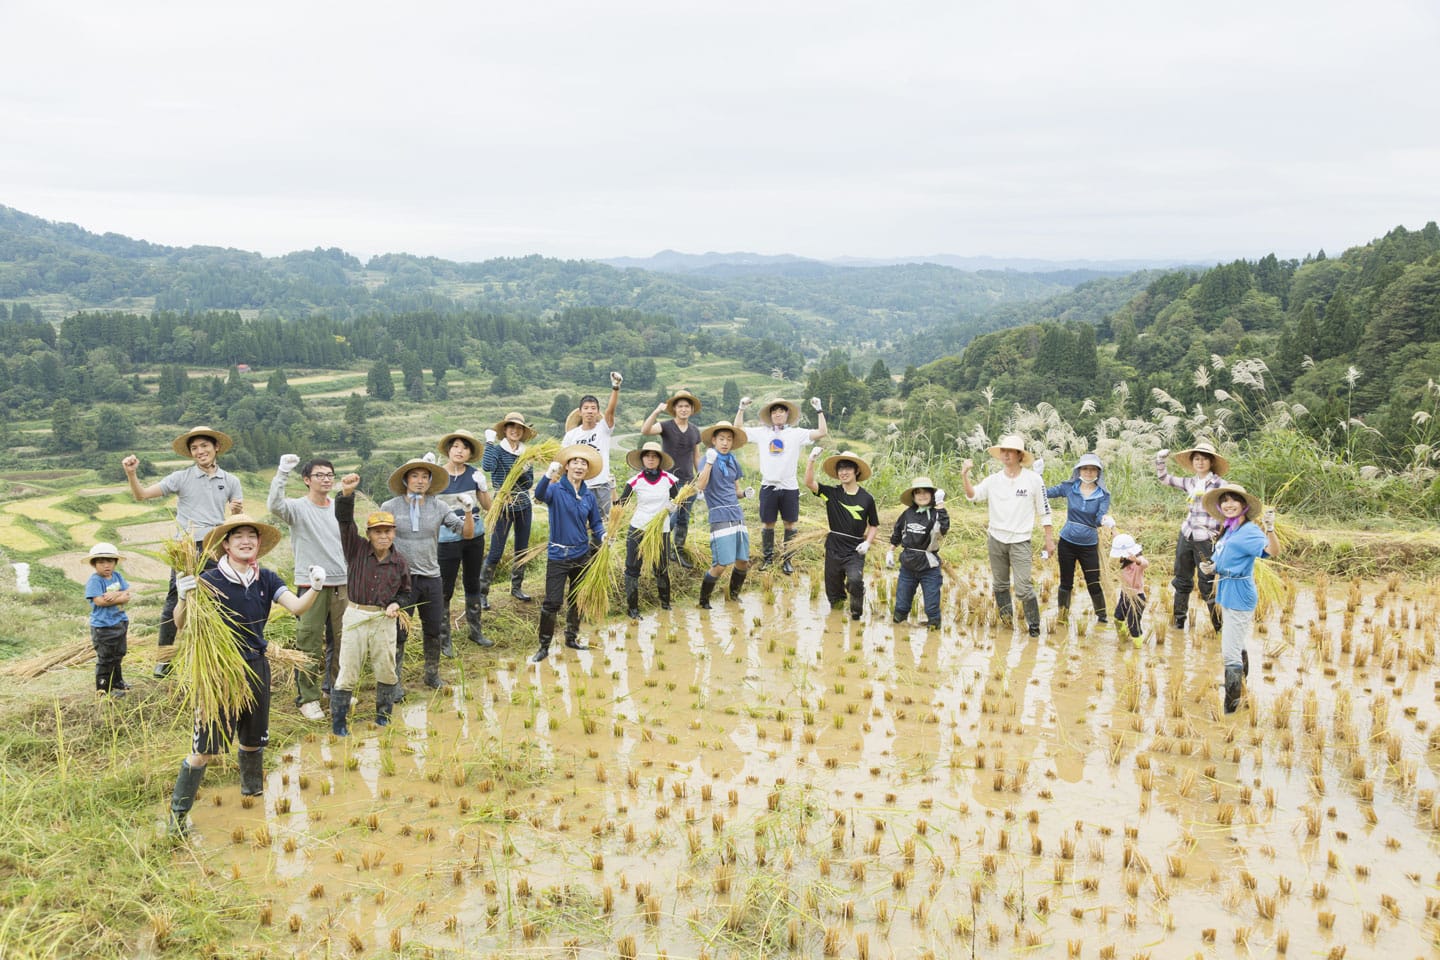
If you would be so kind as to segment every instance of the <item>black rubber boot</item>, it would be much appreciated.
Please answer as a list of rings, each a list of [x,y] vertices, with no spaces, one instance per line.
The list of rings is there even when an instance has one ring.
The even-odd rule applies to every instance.
[[[761,570],[767,569],[772,565],[774,560],[775,540],[775,531],[773,527],[762,529],[762,559],[759,566]]]
[[[532,657],[530,663],[540,663],[548,657],[556,620],[555,614],[542,611],[539,628],[539,647],[537,651]]]
[[[1058,592],[1058,598],[1057,605],[1058,609],[1057,614],[1058,621],[1062,623],[1068,622],[1070,611],[1072,591],[1061,589]]]
[[[667,611],[671,609],[672,600],[671,583],[668,571],[662,566],[657,572],[657,590],[659,597],[661,609]]]
[[[443,689],[447,686],[440,676],[438,655],[436,656],[427,656],[424,669],[424,683],[428,688],[439,690]]]
[[[783,533],[782,564],[781,570],[784,575],[793,575],[794,569],[792,562],[792,555],[789,549],[790,542],[794,539],[797,534],[796,530],[792,528],[786,528]]]
[[[525,593],[522,587],[525,573],[525,566],[513,566],[511,574],[511,594],[513,598],[523,602],[528,602],[534,600],[529,594]]]
[[[332,721],[332,733],[336,736],[349,736],[347,721],[352,699],[352,691],[335,689],[331,693],[330,705]]]
[[[1218,604],[1214,603],[1206,603],[1209,609],[1210,619],[1214,630],[1218,635],[1222,629],[1223,617]]]
[[[729,582],[728,593],[730,601],[738,601],[740,591],[743,586],[747,576],[748,570],[732,569]]]
[[[248,751],[242,749],[238,751],[238,761],[240,773],[240,786],[242,796],[258,796],[263,794],[264,784],[263,759],[263,749]]]
[[[188,836],[189,830],[187,817],[194,803],[198,789],[205,773],[205,767],[192,767],[183,759],[172,794],[171,811],[168,829],[171,834],[182,838]]]
[[[494,564],[487,561],[483,565],[479,583],[479,600],[482,610],[488,611],[490,607],[488,596],[495,568]]]
[[[577,635],[566,634],[565,645],[566,648],[578,651],[586,651],[590,649],[589,645],[579,640]]]
[[[627,614],[630,620],[638,620],[640,616],[638,601],[639,582],[637,577],[626,576],[624,580],[627,606]]]
[[[440,651],[441,656],[452,658],[456,655],[452,643],[452,623],[448,603],[442,609],[442,616],[439,629]]]
[[[699,608],[708,610],[712,608],[710,601],[718,579],[707,572],[703,577],[699,593]]]
[[[1250,668],[1248,653],[1248,651],[1242,650],[1241,656],[1242,658],[1242,670],[1244,678],[1248,679]]]
[[[1242,694],[1243,682],[1243,666],[1226,665],[1225,670],[1224,712],[1228,714],[1233,712],[1238,708]]]
[[[391,721],[393,707],[397,700],[397,695],[400,688],[398,684],[385,684],[377,682],[376,693],[376,716],[375,721],[378,726],[383,727],[388,726]]]
[[[998,617],[1002,623],[1008,624],[1013,622],[1013,608],[1010,590],[1000,590],[996,589],[994,594],[998,612]]]
[[[493,647],[493,642],[484,636],[482,625],[482,605],[480,596],[476,594],[467,594],[465,612],[470,642],[482,647]]]
[[[1039,638],[1041,624],[1038,603],[1038,599],[1033,596],[1023,601],[1023,607],[1028,626],[1028,633],[1031,638]]]

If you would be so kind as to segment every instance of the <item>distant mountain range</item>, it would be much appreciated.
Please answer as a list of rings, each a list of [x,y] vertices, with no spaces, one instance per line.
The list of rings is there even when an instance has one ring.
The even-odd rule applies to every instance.
[[[605,258],[598,261],[620,269],[638,269],[669,273],[705,273],[734,275],[742,273],[791,272],[806,265],[835,267],[874,268],[913,264],[936,264],[967,272],[1004,271],[1047,273],[1078,271],[1118,275],[1144,270],[1211,266],[1202,262],[1165,259],[1092,260],[1088,259],[1055,260],[940,254],[878,258],[842,257],[827,259],[806,258],[791,254],[770,255],[747,252],[689,254],[667,249],[647,258],[625,257]]]

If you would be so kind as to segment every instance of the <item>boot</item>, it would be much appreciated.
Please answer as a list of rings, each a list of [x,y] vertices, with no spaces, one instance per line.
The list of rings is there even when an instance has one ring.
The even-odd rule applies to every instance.
[[[539,628],[539,648],[529,661],[537,664],[543,661],[548,657],[556,620],[555,614],[542,611]]]
[[[187,816],[193,806],[199,786],[205,773],[205,767],[192,767],[183,759],[172,794],[171,811],[168,830],[171,834],[183,838],[189,835]]]
[[[791,561],[793,557],[789,551],[789,545],[798,533],[794,528],[785,528],[783,538],[784,547],[782,551],[782,573],[786,575],[791,575],[795,571]]]
[[[762,529],[762,544],[763,552],[762,559],[759,566],[761,570],[767,569],[773,564],[775,544],[775,531],[773,527]]]
[[[730,601],[738,601],[739,597],[739,593],[746,579],[748,570],[732,569],[729,582],[728,594]]]
[[[1249,659],[1247,650],[1242,650],[1241,656],[1242,658],[1242,670],[1244,678],[1248,679],[1249,671]]]
[[[997,589],[994,593],[1000,623],[1008,625],[1013,623],[1013,609],[1010,591]]]
[[[424,682],[427,687],[437,690],[445,689],[446,685],[440,676],[438,656],[426,656],[424,672]]]
[[[251,751],[239,750],[240,783],[242,796],[258,796],[263,794],[264,786],[263,763],[263,749]]]
[[[573,635],[567,633],[564,646],[570,649],[580,651],[586,651],[590,649],[589,645],[579,640],[577,635]]]
[[[486,611],[490,610],[488,598],[489,591],[495,569],[495,565],[487,561],[483,564],[479,584],[479,600],[482,610]]]
[[[482,626],[482,605],[480,596],[476,594],[467,594],[465,612],[470,640],[477,645],[483,647],[493,647],[493,642],[484,636]]]
[[[513,566],[511,574],[511,594],[514,599],[524,602],[530,602],[534,598],[523,591],[522,587],[525,571],[523,566]]]
[[[1031,638],[1038,638],[1040,634],[1040,617],[1038,603],[1038,599],[1033,596],[1023,601],[1023,607],[1028,626],[1028,633]]]
[[[632,620],[639,620],[640,612],[638,604],[638,592],[639,586],[637,577],[626,576],[624,581],[625,587],[628,617]]]
[[[1176,630],[1183,631],[1186,625],[1190,597],[1188,593],[1182,595],[1177,591],[1174,597],[1173,618],[1173,625]]]
[[[1218,604],[1212,602],[1207,604],[1213,629],[1219,635],[1223,622],[1223,618]]]
[[[687,528],[678,528],[672,544],[672,555],[676,563],[683,569],[689,570],[693,568],[693,564],[690,560],[685,547]]]
[[[1058,609],[1057,616],[1058,622],[1063,623],[1068,622],[1069,618],[1072,590],[1059,589],[1058,592]]]
[[[452,622],[449,612],[448,603],[442,610],[439,636],[440,644],[440,655],[449,658],[453,658],[455,654],[452,642]]]
[[[661,609],[665,611],[671,610],[672,599],[670,578],[667,571],[662,570],[657,575],[657,587]]]
[[[1242,693],[1243,679],[1243,666],[1227,665],[1225,669],[1225,681],[1224,710],[1226,714],[1232,713],[1238,708]]]
[[[380,727],[388,726],[391,720],[393,706],[397,701],[396,696],[399,689],[399,684],[385,684],[377,682],[376,695],[376,724]]]
[[[702,579],[699,595],[699,601],[698,605],[700,609],[710,610],[712,607],[710,601],[718,579],[707,572]]]
[[[332,732],[335,736],[349,736],[347,721],[352,699],[352,692],[347,690],[332,690],[331,698]]]
[[[396,671],[397,681],[394,694],[396,703],[403,702],[406,696],[403,683],[399,678],[404,676],[402,671],[406,638],[402,633],[397,641],[396,654]]]

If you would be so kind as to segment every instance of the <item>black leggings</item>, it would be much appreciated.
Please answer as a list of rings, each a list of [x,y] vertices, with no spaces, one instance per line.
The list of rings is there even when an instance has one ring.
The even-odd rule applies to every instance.
[[[1095,612],[1102,613],[1107,609],[1100,577],[1098,545],[1078,545],[1060,537],[1058,544],[1057,556],[1059,564],[1060,580],[1059,589],[1068,596],[1073,590],[1075,564],[1079,563]]]
[[[467,599],[480,593],[480,577],[485,558],[485,538],[483,534],[467,540],[446,541],[438,544],[438,558],[443,586],[444,601],[447,608],[453,596],[456,579],[463,565],[462,588]]]

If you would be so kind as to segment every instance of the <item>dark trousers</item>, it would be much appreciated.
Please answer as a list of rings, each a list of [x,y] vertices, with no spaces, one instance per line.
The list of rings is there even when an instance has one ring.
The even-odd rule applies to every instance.
[[[423,634],[423,648],[426,664],[438,663],[441,647],[440,633],[444,610],[443,585],[440,577],[426,576],[418,576],[411,574],[412,590],[417,602],[417,613],[420,618]]]
[[[671,519],[671,537],[677,549],[683,547],[687,539],[690,516],[690,512],[694,502],[693,497],[686,500],[678,506]]]
[[[825,558],[824,575],[824,584],[827,598],[833,608],[846,600],[848,592],[850,614],[855,615],[863,614],[864,591],[863,574],[865,557],[853,551],[843,557],[836,558],[827,553]]]
[[[626,543],[626,557],[624,573],[627,578],[639,578],[642,572],[642,562],[639,551],[640,541],[643,535],[642,530],[631,527],[628,531]],[[668,571],[668,558],[670,537],[666,533],[655,572],[657,584],[662,597],[668,597],[670,592],[670,579]]]
[[[943,578],[940,566],[932,567],[921,573],[914,573],[902,566],[898,573],[895,597],[894,620],[899,623],[905,621],[910,613],[917,587],[923,587],[923,602],[927,620],[931,624],[940,624],[940,596]]]
[[[514,552],[517,557],[529,547],[533,511],[533,507],[528,506],[524,509],[516,511],[502,510],[490,534],[491,540],[486,562],[492,568],[498,565],[503,555],[508,537],[513,529],[514,535]],[[517,572],[524,569],[517,564],[512,572],[512,580]]]
[[[105,627],[91,627],[91,641],[96,653],[96,663],[95,676],[97,690],[106,691],[117,688],[123,689],[122,661],[127,652],[128,623],[122,623]]]
[[[1131,595],[1122,590],[1118,599],[1114,614],[1117,620],[1124,620],[1129,634],[1133,637],[1141,636],[1142,626],[1142,618],[1146,605],[1146,595],[1142,593]]]
[[[548,558],[546,569],[545,592],[541,607],[542,623],[553,625],[563,604],[565,610],[565,635],[568,640],[579,636],[579,612],[573,598],[573,591],[588,559],[588,554],[568,559]],[[542,626],[541,643],[548,643],[551,637],[545,634]]]
[[[463,567],[461,579],[464,596],[468,598],[479,594],[482,567],[485,561],[485,538],[483,534],[468,540],[445,541],[438,544],[438,558],[443,586],[443,600],[447,609],[453,596],[457,575]]]
[[[1209,607],[1214,605],[1214,576],[1205,574],[1198,569],[1200,563],[1211,559],[1214,544],[1209,540],[1192,540],[1182,535],[1177,542],[1172,583],[1174,591],[1174,617],[1178,620],[1186,616],[1193,587],[1197,576],[1202,599]]]
[[[173,569],[170,574],[168,589],[165,602],[162,608],[158,645],[162,647],[174,645],[176,639],[177,631],[173,618],[175,609],[178,603],[178,594],[176,586],[176,573]],[[216,561],[208,556],[202,563],[201,572],[216,567]],[[203,541],[195,541],[196,552],[203,555]]]
[[[1079,565],[1096,614],[1103,612],[1106,605],[1100,575],[1099,545],[1079,545],[1060,537],[1058,543],[1057,554],[1060,575],[1059,590],[1067,599],[1073,591],[1075,565]]]

